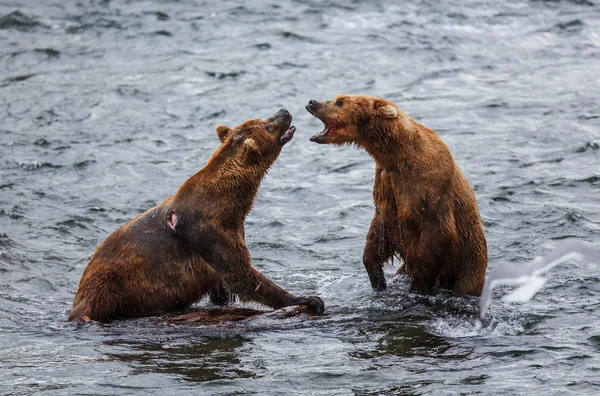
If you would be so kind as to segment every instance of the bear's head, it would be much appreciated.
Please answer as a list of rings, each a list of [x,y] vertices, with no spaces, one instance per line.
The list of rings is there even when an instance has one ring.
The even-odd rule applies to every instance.
[[[270,166],[275,160],[279,154],[282,147],[292,139],[296,128],[291,126],[292,118],[291,114],[285,109],[281,109],[273,116],[265,120],[257,119],[249,120],[233,128],[230,128],[222,124],[217,125],[216,130],[217,135],[222,144],[220,149],[214,154],[226,154],[227,158],[244,167],[260,165]]]
[[[333,100],[320,102],[311,99],[306,108],[312,115],[320,119],[324,125],[324,130],[310,137],[311,141],[322,144],[333,144],[337,145],[354,144],[364,146],[365,142],[389,131],[397,129],[398,122],[403,123],[408,122],[408,117],[392,102],[379,98],[361,95],[338,95]]]

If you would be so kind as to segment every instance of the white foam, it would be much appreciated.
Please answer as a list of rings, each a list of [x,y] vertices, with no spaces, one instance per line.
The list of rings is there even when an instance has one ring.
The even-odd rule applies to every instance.
[[[473,323],[472,318],[464,317],[448,317],[444,318],[439,318],[432,322],[429,326],[431,332],[437,335],[454,338],[512,336],[525,333],[525,327],[522,318],[503,318],[499,320],[494,319],[485,326],[478,329]]]

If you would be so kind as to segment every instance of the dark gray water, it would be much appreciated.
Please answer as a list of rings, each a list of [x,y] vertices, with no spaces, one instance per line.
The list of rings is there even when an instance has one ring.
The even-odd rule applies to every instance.
[[[307,139],[322,126],[302,108],[309,99],[327,99],[339,93],[362,93],[388,98],[441,135],[474,187],[485,224],[491,267],[503,261],[522,262],[546,253],[558,240],[570,236],[600,244],[600,3],[596,0],[560,1],[410,1],[334,2],[289,0],[269,1],[146,1],[0,0],[0,394],[222,394],[293,395],[600,394],[600,276],[575,265],[560,266],[535,301],[523,306],[494,301],[481,333],[473,330],[478,301],[445,295],[426,297],[410,294],[405,278],[390,284],[386,293],[373,294],[361,261],[364,240],[373,211],[371,193],[374,166],[369,156],[354,149],[318,146]],[[213,129],[217,123],[237,124],[249,118],[268,117],[283,106],[293,112],[298,132],[265,180],[245,231],[255,266],[292,293],[322,295],[330,315],[321,319],[262,320],[204,328],[182,328],[163,324],[166,316],[117,322],[105,327],[64,323],[85,264],[99,243],[121,224],[166,198],[189,176],[202,167],[218,143]]]

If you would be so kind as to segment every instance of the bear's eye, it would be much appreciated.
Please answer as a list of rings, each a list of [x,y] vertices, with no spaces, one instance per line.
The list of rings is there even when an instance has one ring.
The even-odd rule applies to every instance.
[[[342,107],[344,102],[343,101],[342,99],[338,99],[335,103],[336,106],[338,107]]]

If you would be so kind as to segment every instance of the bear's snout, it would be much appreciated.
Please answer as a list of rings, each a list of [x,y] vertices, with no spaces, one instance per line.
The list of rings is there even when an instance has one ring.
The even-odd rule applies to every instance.
[[[268,125],[267,129],[271,134],[277,138],[282,145],[288,142],[293,137],[294,131],[290,131],[292,119],[293,118],[289,111],[285,109],[281,109],[266,121]]]
[[[265,121],[271,124],[278,124],[282,122],[284,123],[289,121],[290,123],[292,118],[292,117],[288,110],[286,109],[281,109],[271,117]]]
[[[317,109],[320,103],[318,101],[311,99],[305,107],[306,110],[312,115],[316,117],[317,117]]]
[[[312,114],[315,115],[315,112],[316,108],[320,103],[317,101],[313,99],[311,99],[310,101],[309,99],[308,105],[304,107]]]

